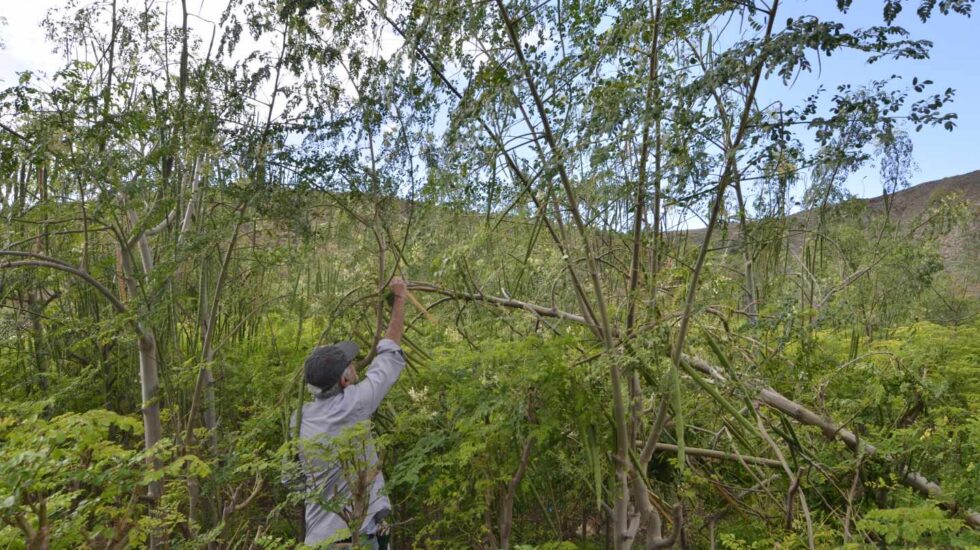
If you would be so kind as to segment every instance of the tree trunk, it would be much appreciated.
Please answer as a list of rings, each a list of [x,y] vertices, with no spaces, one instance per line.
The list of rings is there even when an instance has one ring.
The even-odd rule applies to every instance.
[[[148,451],[158,443],[162,437],[162,425],[158,395],[159,391],[159,370],[156,339],[152,328],[145,325],[142,320],[138,320],[137,323],[142,405],[141,409],[143,418],[145,447]],[[127,290],[134,298],[139,292],[133,269],[131,249],[126,248],[126,243],[120,242],[120,251],[121,265]],[[144,271],[147,275],[152,267],[152,260],[145,236],[140,236],[139,243],[141,261]],[[149,496],[156,504],[162,495],[162,483],[158,481],[149,485]],[[141,306],[137,314],[141,318],[146,318],[146,306]],[[152,469],[156,469],[160,464],[151,458],[148,463]],[[129,211],[130,220],[136,215]]]
[[[503,550],[509,550],[513,521],[513,506],[517,490],[528,466],[533,446],[533,436],[528,436],[523,446],[519,464],[517,470],[508,484],[506,492],[501,496],[498,527],[499,533],[499,547]]]
[[[156,339],[152,331],[144,329],[138,340],[142,402],[142,414],[143,418],[145,447],[148,450],[155,446],[162,438],[162,426],[158,393],[159,385],[157,351]],[[162,495],[162,484],[154,481],[149,488],[149,495],[156,503]],[[155,469],[160,465],[151,459],[150,466]]]
[[[746,207],[741,187],[741,178],[737,176],[733,182],[736,193],[739,221],[739,236],[744,263],[745,311],[751,324],[756,322],[758,314],[758,295],[753,270],[753,252],[749,226],[747,220]]]

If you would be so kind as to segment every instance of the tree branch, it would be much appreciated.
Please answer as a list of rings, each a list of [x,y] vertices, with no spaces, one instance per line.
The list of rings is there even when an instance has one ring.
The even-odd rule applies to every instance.
[[[69,273],[84,280],[105,296],[119,313],[126,313],[128,308],[105,287],[88,273],[64,263],[59,260],[35,253],[6,250],[0,250],[0,256],[10,256],[32,258],[27,260],[0,263],[0,269],[27,267],[46,267]]]

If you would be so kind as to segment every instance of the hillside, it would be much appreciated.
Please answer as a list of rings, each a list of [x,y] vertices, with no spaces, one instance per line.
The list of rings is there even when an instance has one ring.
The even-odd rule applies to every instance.
[[[957,287],[966,295],[974,297],[980,296],[980,276],[977,271],[977,267],[980,263],[980,170],[969,173],[920,184],[895,194],[891,212],[903,222],[911,221],[919,216],[930,205],[946,196],[954,195],[968,203],[970,212],[968,221],[954,228],[951,232],[940,239],[940,249],[946,274],[953,285]],[[884,209],[884,196],[866,200],[871,208]]]
[[[980,264],[980,169],[969,173],[926,182],[902,190],[886,198],[890,201],[890,217],[899,224],[907,227],[916,222],[929,206],[946,197],[954,197],[965,202],[968,210],[967,221],[956,226],[947,234],[938,239],[946,276],[963,294],[973,297],[980,296],[980,276],[975,268]],[[790,249],[798,250],[806,229],[812,228],[817,219],[816,211],[806,210],[787,216],[787,228],[790,233]],[[878,213],[884,213],[887,204],[885,195],[868,199],[856,198],[845,203],[849,207],[864,205]],[[718,234],[718,238],[725,239],[729,245],[738,246],[739,233],[738,226],[730,225],[727,231]],[[704,228],[686,232],[691,243],[700,243],[704,234]]]
[[[939,239],[940,253],[943,260],[945,274],[951,283],[967,296],[980,296],[980,279],[975,268],[980,264],[980,170],[969,173],[922,183],[900,191],[890,197],[890,217],[905,226],[915,223],[930,206],[947,197],[954,197],[967,203],[969,212],[966,222],[953,227],[951,231]],[[883,212],[886,207],[886,197],[881,196],[868,199],[856,199],[876,211]],[[796,219],[809,217],[797,215]]]
[[[900,191],[891,196],[893,200],[892,213],[904,221],[915,217],[922,213],[928,205],[945,196],[954,194],[972,204],[974,209],[980,208],[980,169],[969,173],[922,183]],[[877,209],[884,208],[885,197],[880,196],[869,199],[857,199],[864,201],[871,207]]]

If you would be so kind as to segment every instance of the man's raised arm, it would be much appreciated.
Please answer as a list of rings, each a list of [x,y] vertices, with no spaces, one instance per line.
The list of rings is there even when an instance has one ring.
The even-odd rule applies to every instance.
[[[345,395],[350,397],[357,405],[354,413],[361,419],[367,419],[376,411],[381,401],[399,377],[406,363],[400,347],[404,329],[404,306],[406,286],[401,278],[393,278],[389,286],[394,295],[391,317],[385,338],[378,343],[375,356],[363,379],[345,390]]]

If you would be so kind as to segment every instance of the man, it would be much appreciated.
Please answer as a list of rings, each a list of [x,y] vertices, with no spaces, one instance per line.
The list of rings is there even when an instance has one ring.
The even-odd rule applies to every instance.
[[[404,327],[404,303],[407,290],[405,282],[399,278],[392,278],[389,287],[394,296],[390,320],[385,338],[378,343],[375,356],[363,380],[359,382],[353,361],[359,350],[357,345],[350,341],[315,348],[304,363],[305,381],[316,400],[303,405],[300,429],[300,456],[307,487],[317,495],[313,502],[308,499],[305,510],[306,532],[305,544],[312,545],[327,542],[336,542],[340,531],[356,528],[348,525],[342,516],[325,509],[320,503],[338,503],[331,508],[350,506],[351,491],[342,465],[331,461],[322,450],[328,448],[331,440],[356,423],[370,419],[405,367],[405,360],[400,345]],[[369,441],[365,448],[362,463],[377,474],[367,481],[370,487],[366,511],[359,533],[360,542],[371,548],[378,548],[377,533],[379,524],[390,511],[390,502],[383,493],[384,479],[377,466],[377,454]]]

